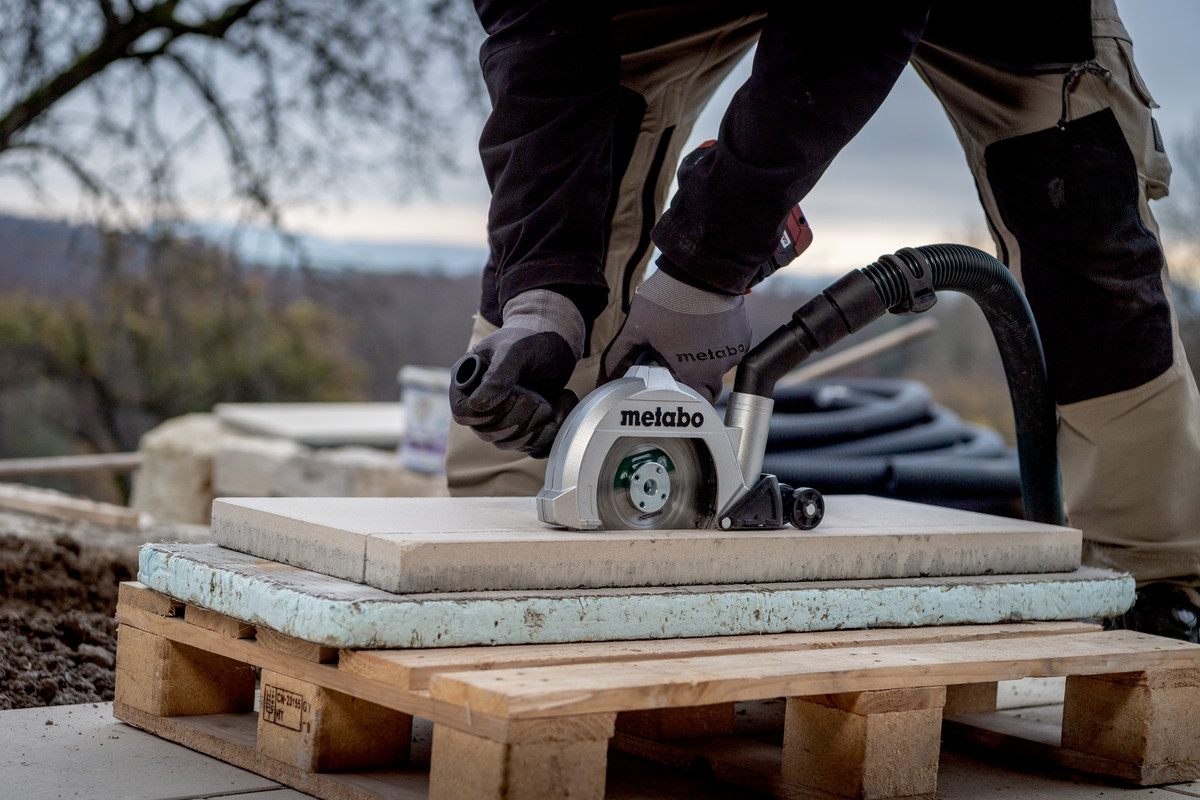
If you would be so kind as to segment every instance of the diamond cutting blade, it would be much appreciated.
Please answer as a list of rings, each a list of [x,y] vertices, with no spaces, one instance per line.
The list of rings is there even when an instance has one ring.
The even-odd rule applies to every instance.
[[[597,506],[602,526],[607,529],[684,529],[709,527],[715,514],[715,483],[710,461],[695,440],[680,438],[664,438],[624,437],[616,441],[603,460],[597,491]]]

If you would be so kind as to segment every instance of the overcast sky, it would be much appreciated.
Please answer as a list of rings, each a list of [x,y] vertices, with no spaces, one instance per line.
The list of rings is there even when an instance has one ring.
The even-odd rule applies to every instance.
[[[881,254],[901,247],[943,241],[964,241],[988,247],[983,218],[962,152],[938,103],[909,68],[879,112],[841,154],[803,205],[815,232],[815,244],[791,270],[840,272],[869,263]],[[345,193],[355,201],[347,206],[287,210],[283,220],[295,232],[346,240],[485,246],[488,193],[474,146],[479,130],[464,130],[461,161],[467,166],[461,175],[442,179],[436,199],[419,196],[402,204],[388,196],[389,186],[370,181]],[[1133,38],[1138,66],[1161,108],[1155,112],[1169,149],[1186,135],[1200,135],[1200,70],[1194,57],[1200,41],[1200,0],[1118,0],[1118,8]],[[749,71],[749,58],[728,79],[694,129],[692,145],[715,136],[723,107]],[[29,209],[13,203],[14,193],[1,190],[0,207],[20,211]]]
[[[881,254],[906,246],[941,241],[978,240],[985,230],[969,171],[949,124],[933,96],[909,68],[878,114],[842,153],[803,205],[817,235],[811,251],[793,267],[814,271],[841,271],[868,263]],[[1194,57],[1200,40],[1200,0],[1119,0],[1119,9],[1135,44],[1135,56],[1142,74],[1162,108],[1155,112],[1168,145],[1200,128],[1200,70]],[[378,240],[431,239],[483,246],[487,190],[472,153],[465,153],[468,175],[445,182],[437,204],[424,199],[401,206],[381,200],[361,203],[347,212],[292,215],[297,226],[327,236]],[[692,139],[697,143],[715,134],[725,102],[748,72],[748,60],[730,77],[697,126]]]

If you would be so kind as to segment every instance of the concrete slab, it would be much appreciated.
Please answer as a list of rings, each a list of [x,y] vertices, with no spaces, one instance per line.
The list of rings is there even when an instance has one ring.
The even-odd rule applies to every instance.
[[[1061,677],[1051,678],[1028,678],[1017,681],[1003,681],[998,684],[996,706],[998,710],[1016,709],[1063,704],[1066,678]]]
[[[1053,572],[1070,572],[1079,566],[1081,539],[1079,530],[883,498],[856,496],[828,496],[825,520],[817,530],[737,531],[704,530],[579,532],[552,528],[537,521],[533,498],[222,498],[213,503],[213,539],[225,547],[398,593],[658,586]]]
[[[114,720],[110,703],[15,710],[0,712],[0,738],[5,743],[0,749],[0,786],[6,787],[5,796],[34,800],[70,797],[133,800],[156,800],[163,798],[238,797],[251,794],[255,800],[304,800],[307,796],[255,774],[173,744]]]
[[[407,648],[647,639],[885,627],[900,627],[1035,620],[1071,620],[1115,615],[1132,604],[1134,585],[1129,575],[1084,568],[1071,573],[947,578],[923,578],[639,588],[396,594],[211,545],[149,544],[141,549],[139,580],[152,589],[201,607],[325,646],[365,648]]]
[[[25,800],[48,800],[69,797],[157,800],[218,797],[251,800],[306,800],[309,796],[116,721],[109,703],[0,712],[0,785]],[[998,763],[943,750],[940,757],[937,795],[940,800],[976,800],[982,796],[1006,800],[1109,800],[1113,798],[1173,800],[1200,796],[1200,786],[1194,783],[1152,788],[1132,788],[1101,783],[1071,775],[1012,769]],[[665,768],[619,753],[610,753],[606,797],[610,800],[745,800],[764,796],[686,772]],[[428,765],[430,726],[419,719],[414,726],[414,764]]]
[[[1132,788],[1102,783],[1093,778],[1063,774],[1052,777],[1045,772],[1013,770],[992,761],[981,760],[943,749],[939,761],[937,796],[940,800],[977,800],[981,798],[1002,798],[1014,800],[1093,800],[1117,797],[1134,799],[1153,798],[1160,800],[1183,800],[1183,796],[1166,787],[1146,788]]]
[[[232,427],[250,433],[287,439],[309,446],[359,445],[396,448],[404,434],[404,417],[401,403],[372,402],[368,403],[223,403],[215,405],[213,412],[217,419]]]

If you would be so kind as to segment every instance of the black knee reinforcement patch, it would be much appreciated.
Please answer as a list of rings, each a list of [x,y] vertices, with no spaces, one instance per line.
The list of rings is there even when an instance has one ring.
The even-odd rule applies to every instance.
[[[1170,312],[1161,277],[1165,261],[1159,242],[1143,223],[1138,208],[1139,193],[1136,163],[1113,113],[1106,109],[1058,127],[997,142],[988,147],[985,154],[988,179],[1003,221],[1018,241],[1025,287],[1042,337],[1055,399],[1061,405],[1137,387],[1166,371],[1173,359]]]

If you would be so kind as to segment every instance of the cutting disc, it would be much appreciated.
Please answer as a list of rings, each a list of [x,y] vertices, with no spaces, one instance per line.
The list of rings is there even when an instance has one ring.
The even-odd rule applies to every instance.
[[[715,512],[715,487],[709,460],[698,442],[690,439],[625,437],[617,440],[603,460],[597,491],[599,517],[605,529],[647,529],[702,528],[710,526]]]

